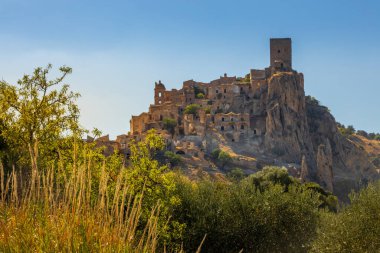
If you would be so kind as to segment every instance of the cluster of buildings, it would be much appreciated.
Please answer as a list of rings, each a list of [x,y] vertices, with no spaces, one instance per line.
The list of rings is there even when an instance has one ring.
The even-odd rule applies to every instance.
[[[116,140],[112,141],[106,136],[97,139],[97,142],[110,146],[110,152],[115,149],[128,152],[128,144],[131,139],[140,140],[148,130],[155,129],[168,140],[168,149],[181,154],[188,154],[201,156],[210,151],[209,144],[221,141],[231,144],[248,145],[253,142],[258,143],[265,133],[266,107],[265,95],[267,91],[269,78],[277,72],[292,71],[292,64],[291,41],[288,37],[284,39],[270,39],[270,66],[262,70],[252,69],[249,74],[241,78],[225,74],[219,78],[208,83],[191,80],[184,81],[181,89],[167,90],[164,84],[160,81],[156,82],[154,88],[154,104],[150,105],[148,112],[144,112],[137,116],[132,116],[130,123],[130,133],[118,136]],[[171,128],[169,133],[167,122],[171,122]]]

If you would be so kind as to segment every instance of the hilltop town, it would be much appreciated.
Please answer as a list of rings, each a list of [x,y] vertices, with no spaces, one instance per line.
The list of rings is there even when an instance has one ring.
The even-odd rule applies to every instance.
[[[159,81],[154,84],[154,104],[150,105],[148,112],[144,112],[130,120],[130,133],[117,136],[116,141],[110,141],[108,136],[97,138],[97,143],[108,147],[106,152],[111,153],[115,148],[128,156],[128,145],[132,140],[141,140],[149,129],[154,129],[167,140],[167,149],[182,156],[187,161],[186,169],[197,168],[213,173],[221,172],[210,158],[214,150],[224,150],[233,158],[229,166],[243,168],[247,174],[260,170],[265,165],[274,165],[287,167],[290,173],[304,181],[317,181],[327,190],[342,194],[355,187],[359,181],[367,181],[378,177],[376,166],[369,162],[368,155],[362,148],[339,133],[335,120],[327,108],[304,94],[304,75],[292,69],[292,43],[290,38],[270,38],[270,66],[264,69],[251,69],[245,77],[229,76],[225,74],[219,78],[208,83],[191,80],[185,81],[180,89],[167,90],[163,82]]]

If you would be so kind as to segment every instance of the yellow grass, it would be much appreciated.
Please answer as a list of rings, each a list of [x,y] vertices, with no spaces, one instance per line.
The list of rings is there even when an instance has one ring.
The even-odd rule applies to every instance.
[[[134,197],[129,193],[128,186],[122,173],[118,177],[116,184],[110,194],[108,175],[104,166],[101,173],[98,189],[93,189],[91,169],[86,165],[75,168],[70,177],[64,178],[62,182],[58,184],[57,175],[51,170],[45,174],[34,176],[32,182],[28,183],[22,182],[20,175],[13,171],[7,178],[0,164],[0,252],[156,252],[158,236],[157,231],[157,217],[160,211],[158,206],[154,207],[148,220],[146,227],[138,230],[142,212],[141,208],[142,196]]]

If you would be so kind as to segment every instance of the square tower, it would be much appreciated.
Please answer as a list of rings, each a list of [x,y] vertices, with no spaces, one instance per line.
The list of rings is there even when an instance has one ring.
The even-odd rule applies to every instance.
[[[292,69],[292,54],[291,39],[289,38],[271,38],[270,41],[270,63],[271,67],[279,67],[283,69]]]

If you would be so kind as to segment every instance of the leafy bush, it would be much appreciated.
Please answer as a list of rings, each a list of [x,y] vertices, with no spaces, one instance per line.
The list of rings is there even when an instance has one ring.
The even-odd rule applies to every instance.
[[[196,98],[199,99],[204,99],[205,97],[206,96],[202,93],[198,93],[197,95],[196,93]]]
[[[181,156],[170,151],[165,151],[164,155],[167,160],[171,165],[172,166],[178,166],[181,162]]]
[[[357,193],[350,194],[351,205],[345,208],[337,214],[333,214],[329,213],[324,215],[320,225],[317,238],[313,244],[311,252],[378,252],[380,248],[380,218],[379,214],[380,206],[380,182],[372,183],[366,188]]]
[[[368,133],[366,131],[362,130],[359,130],[355,133],[358,135],[368,138]]]
[[[278,184],[284,186],[286,190],[291,184],[299,183],[297,180],[289,175],[287,169],[283,167],[281,168],[273,166],[265,166],[262,170],[256,173],[251,175],[245,179],[245,180],[251,184],[256,185],[254,186],[258,189],[265,190],[269,185],[274,184]]]
[[[241,168],[234,168],[229,172],[227,173],[227,177],[232,181],[234,182],[238,182],[245,178],[246,176],[244,172]]]
[[[220,164],[222,168],[232,160],[231,156],[226,152],[219,149],[214,149],[211,154],[211,156],[215,161]]]
[[[186,107],[184,111],[185,114],[190,114],[197,115],[197,113],[200,107],[200,105],[196,104],[191,104],[187,106]]]
[[[344,136],[347,137],[356,133],[355,129],[352,125],[348,125],[346,128],[344,125],[339,124],[338,127],[339,132]]]
[[[217,159],[221,151],[220,149],[215,149],[211,152],[211,156],[213,159]]]
[[[318,208],[319,204],[318,195],[314,192],[302,189],[297,185],[290,186],[286,192],[282,185],[268,185],[265,191],[258,191],[255,186],[248,181],[244,180],[240,183],[230,184],[205,180],[195,183],[185,178],[180,178],[177,183],[177,193],[181,199],[181,204],[173,210],[172,217],[180,223],[186,224],[183,240],[184,248],[190,252],[196,251],[198,243],[207,235],[203,247],[204,252],[238,252],[242,249],[246,252],[307,252],[309,245],[315,234],[319,215]]]

